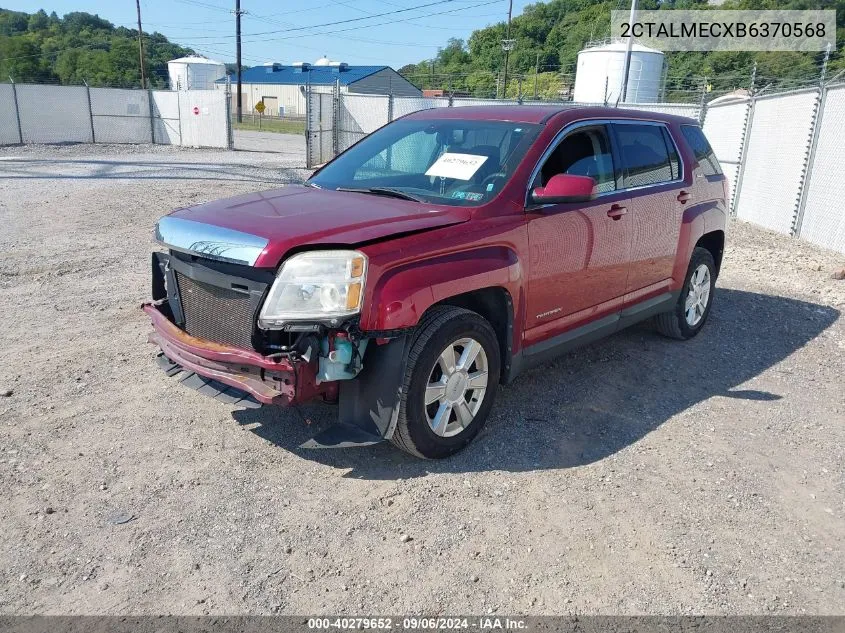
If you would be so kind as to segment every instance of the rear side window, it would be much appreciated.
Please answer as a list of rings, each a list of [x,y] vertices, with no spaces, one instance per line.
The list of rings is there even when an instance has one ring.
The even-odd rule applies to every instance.
[[[627,188],[659,184],[672,181],[678,178],[678,157],[673,145],[667,143],[663,125],[614,124],[618,139],[624,167],[625,184]]]
[[[703,132],[699,127],[691,125],[683,125],[681,128],[682,134],[692,150],[696,159],[700,166],[704,175],[708,176],[715,175],[720,175],[723,173],[719,163],[708,141]]]

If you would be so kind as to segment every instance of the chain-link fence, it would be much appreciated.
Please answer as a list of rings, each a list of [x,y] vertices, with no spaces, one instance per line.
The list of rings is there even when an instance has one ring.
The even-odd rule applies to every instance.
[[[750,111],[750,99],[740,99],[736,102],[710,106],[706,110],[703,126],[704,131],[714,151],[719,159],[728,183],[728,200],[732,207],[735,196],[735,187],[738,177],[743,148],[743,141]]]
[[[311,167],[328,162],[335,154],[335,111],[336,99],[334,93],[316,92],[309,91],[307,95],[306,122],[306,164]]]
[[[813,122],[816,92],[804,92],[787,95],[768,95],[754,100],[751,127],[747,139],[747,147],[740,175],[740,188],[734,212],[737,217],[785,234],[793,233]]]
[[[228,115],[229,101],[228,92],[220,90],[197,90],[179,91],[101,88],[39,84],[0,84],[0,145],[32,143],[152,143],[204,147],[232,148],[232,137]]]
[[[741,95],[713,105],[681,103],[636,104],[636,109],[688,117],[700,121],[727,176],[730,209],[737,217],[785,234],[801,237],[845,253],[845,216],[839,208],[839,202],[845,195],[845,176],[841,169],[840,147],[845,146],[845,84],[750,97]],[[352,95],[336,89],[333,94],[315,93],[308,95],[307,166],[312,168],[329,160],[368,134],[397,118],[422,109],[479,105],[529,105],[533,102],[439,97],[397,97],[382,95]],[[558,104],[561,108],[601,105],[565,102]]]
[[[845,253],[845,216],[839,207],[839,201],[845,193],[845,175],[841,168],[841,148],[845,143],[845,84],[744,98],[735,103],[707,108],[704,127],[732,187],[732,211],[738,218]]]
[[[16,88],[13,84],[0,84],[0,145],[13,144],[17,144],[22,143],[21,129],[20,120],[18,114]]]
[[[501,100],[455,97],[400,97],[389,95],[354,94],[343,92],[337,86],[332,93],[310,91],[306,96],[307,126],[307,167],[312,168],[329,160],[372,132],[391,121],[416,111],[433,108],[496,105],[558,105],[562,107],[576,107],[599,106],[604,104],[514,100]],[[658,103],[654,104],[636,104],[638,109],[698,118],[701,112],[700,106],[693,104]]]
[[[808,158],[808,167],[810,174],[806,187],[806,198],[798,218],[798,234],[803,238],[826,247],[845,253],[845,213],[842,208],[842,202],[845,198],[845,177],[842,154],[845,146],[845,84],[824,89],[824,94],[820,100],[815,141],[815,146],[811,146]]]

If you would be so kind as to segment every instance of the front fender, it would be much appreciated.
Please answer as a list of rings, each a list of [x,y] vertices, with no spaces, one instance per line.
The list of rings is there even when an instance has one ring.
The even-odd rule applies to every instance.
[[[377,280],[361,314],[360,327],[363,331],[401,330],[415,326],[425,311],[433,305],[454,296],[485,288],[502,287],[515,299],[521,296],[520,289],[523,282],[523,270],[516,252],[506,246],[497,245],[475,248],[458,252],[438,255],[427,259],[413,261],[385,271]]]

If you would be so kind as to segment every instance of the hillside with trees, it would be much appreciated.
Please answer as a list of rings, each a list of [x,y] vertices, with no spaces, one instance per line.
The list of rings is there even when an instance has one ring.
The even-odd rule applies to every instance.
[[[32,14],[0,9],[0,82],[12,77],[16,82],[80,84],[86,81],[93,86],[140,87],[140,64],[138,50],[138,31],[117,26],[95,15],[82,12],[69,13],[60,18],[55,12],[48,14],[42,10]],[[149,87],[165,87],[167,83],[167,61],[193,52],[189,49],[170,42],[161,33],[145,33],[143,38]]]
[[[574,81],[577,54],[586,44],[609,36],[611,10],[625,10],[629,5],[628,0],[552,0],[526,6],[523,12],[512,20],[510,34],[515,44],[509,55],[507,97],[516,97],[519,92],[528,99],[534,96],[535,86],[539,98],[565,98]],[[668,52],[667,93],[670,99],[692,101],[699,99],[704,85],[717,94],[748,86],[753,64],[757,61],[759,85],[768,85],[772,89],[787,89],[806,85],[818,79],[823,54],[791,52]],[[506,38],[506,23],[503,21],[473,32],[467,40],[450,39],[434,58],[402,67],[399,72],[418,86],[485,97],[502,96],[504,60],[501,41]],[[837,9],[837,41],[842,42],[845,37],[845,0],[729,0],[718,7],[708,6],[706,0],[639,0],[640,10],[705,9]],[[834,51],[829,67],[833,72],[845,68],[841,53]]]

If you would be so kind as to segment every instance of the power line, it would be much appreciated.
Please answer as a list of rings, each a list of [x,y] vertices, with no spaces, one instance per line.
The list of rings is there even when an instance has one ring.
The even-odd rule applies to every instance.
[[[455,32],[456,28],[451,27],[433,26],[414,21],[419,18],[409,18],[402,20],[397,20],[398,22],[402,22],[416,26],[436,30],[445,30]],[[362,9],[350,3],[339,0],[333,0],[332,4],[346,7],[362,13],[368,14],[370,17],[374,16],[373,12]],[[382,0],[382,3],[394,7],[403,8],[403,6],[386,0]],[[487,14],[487,16],[472,16],[476,18],[481,17],[497,16],[500,14]],[[427,17],[428,16],[420,16],[420,19]]]
[[[356,22],[367,20],[377,17],[381,17],[425,8],[449,3],[453,3],[457,0],[435,0],[437,1],[425,4],[366,16],[356,18],[352,18],[319,24],[260,32],[246,34],[246,37],[252,37],[264,35],[271,35],[285,32],[306,30]],[[215,36],[210,36],[202,39],[214,39]],[[497,2],[502,0],[493,0]],[[494,2],[484,3],[491,4]],[[425,16],[416,16],[419,17],[427,17]],[[466,9],[472,7],[464,7]]]
[[[311,37],[334,34],[356,30],[360,28],[369,28],[386,25],[394,24],[396,20],[357,26],[314,33],[310,33],[273,38],[273,41]],[[501,0],[490,0],[477,4],[430,14],[428,17],[447,14],[493,4],[503,1]],[[244,40],[245,43],[265,42],[268,40],[262,39],[260,40]],[[228,42],[218,41],[216,42],[209,42],[209,44],[224,44]]]
[[[429,44],[410,42],[397,42],[377,40],[366,38],[359,38],[348,36],[338,36],[338,39],[384,45],[410,47],[421,47],[440,48],[443,44]],[[287,24],[265,17],[251,15],[251,18],[261,20],[270,23],[283,25]],[[398,19],[390,22],[391,23],[402,22],[425,27],[426,25],[418,24],[410,19]],[[366,13],[373,17],[375,14],[356,8],[356,10]],[[363,25],[355,28],[369,28],[377,25]],[[453,11],[465,10],[472,7],[462,7]],[[355,8],[345,3],[337,2],[338,4]],[[299,37],[311,37],[310,33]],[[392,3],[385,3],[394,6],[399,6]],[[299,26],[290,24],[288,26]],[[440,27],[430,27],[434,29]],[[312,34],[317,36],[320,34]]]
[[[208,9],[223,11],[223,12],[230,13],[230,9],[217,5],[215,5],[197,0],[174,0],[177,2],[190,5],[197,6]]]

